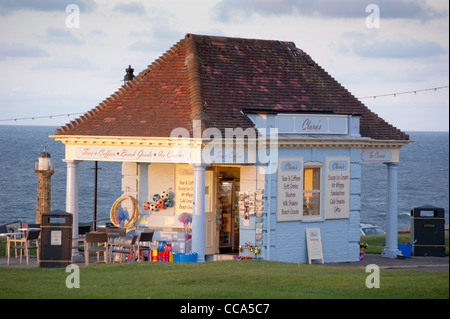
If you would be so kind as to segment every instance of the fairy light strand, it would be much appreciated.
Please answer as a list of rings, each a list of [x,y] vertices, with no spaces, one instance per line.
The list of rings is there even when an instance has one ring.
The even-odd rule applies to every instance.
[[[398,92],[385,94],[375,95],[360,97],[358,98],[359,100],[366,99],[370,98],[375,99],[379,97],[384,97],[391,96],[395,97],[398,95],[411,94],[415,94],[419,92],[431,91],[435,91],[446,88],[449,88],[449,86],[442,86],[440,87],[436,87],[432,88],[422,89],[410,91]]]
[[[65,116],[69,117],[71,116],[85,114],[85,112],[80,112],[82,113],[71,113],[52,115],[41,116],[25,117],[18,118],[4,119],[0,119],[0,121],[12,121],[27,120],[31,120],[47,118],[51,119],[55,117],[61,117]]]
[[[367,99],[372,98],[370,99],[375,99],[381,97],[386,97],[390,96],[395,97],[399,95],[411,94],[415,94],[419,92],[432,91],[436,91],[442,89],[449,88],[449,86],[439,86],[441,87],[436,87],[416,90],[399,92],[376,95],[373,95],[361,97],[358,97],[359,100]],[[44,119],[51,119],[57,117],[61,117],[65,116],[69,117],[72,116],[85,114],[85,112],[81,112],[79,113],[70,113],[51,115],[42,116],[22,117],[18,118],[0,119],[0,122],[13,121],[27,120]]]

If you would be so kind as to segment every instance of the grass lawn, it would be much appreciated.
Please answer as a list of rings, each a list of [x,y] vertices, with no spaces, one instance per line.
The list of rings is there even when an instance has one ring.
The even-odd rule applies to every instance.
[[[361,236],[361,242],[368,244],[368,245],[365,251],[367,253],[371,253],[380,254],[384,248],[385,242],[385,235],[369,235],[365,236]],[[398,244],[404,244],[410,242],[410,234],[409,233],[405,234],[398,234]],[[445,251],[445,255],[448,256],[449,254],[449,233],[445,231],[445,245],[446,247]]]
[[[355,298],[405,299],[414,298],[449,298],[449,273],[407,270],[380,270],[380,288],[368,289],[365,284],[368,273],[363,269],[357,269],[300,264],[248,260],[246,261],[228,261],[197,263],[152,263],[144,262],[132,264],[100,264],[87,267],[80,267],[80,288],[68,289],[65,284],[68,275],[63,268],[46,269],[42,268],[21,269],[0,268],[0,298],[86,298],[195,299],[222,299],[226,298],[247,299],[262,299]]]
[[[329,298],[357,299],[414,299],[418,298],[449,299],[449,274],[440,272],[405,270],[380,270],[380,288],[368,289],[365,284],[368,274],[362,269],[264,261],[247,260],[245,261],[228,261],[197,263],[151,263],[145,262],[130,264],[100,264],[87,267],[80,267],[80,288],[67,288],[65,282],[70,274],[65,272],[65,268],[0,268],[0,299],[31,298],[114,298],[165,299],[321,299]],[[384,246],[385,236],[362,236],[361,241],[368,244],[367,253],[380,253]],[[408,243],[409,235],[399,235],[398,243]],[[448,233],[446,233],[446,253],[448,256]],[[1,253],[4,254],[4,247],[0,247]]]

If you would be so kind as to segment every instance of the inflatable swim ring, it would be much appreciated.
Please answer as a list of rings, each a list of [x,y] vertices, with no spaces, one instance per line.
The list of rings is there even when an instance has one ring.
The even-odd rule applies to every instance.
[[[110,219],[114,226],[121,228],[125,228],[127,229],[133,227],[136,223],[138,219],[139,215],[138,206],[136,202],[132,197],[127,195],[123,195],[116,200],[112,206],[110,212]],[[126,221],[121,220],[120,216],[118,216],[117,210],[118,206],[122,201],[127,200],[127,199],[132,201],[133,207],[133,211],[132,215],[128,217]]]

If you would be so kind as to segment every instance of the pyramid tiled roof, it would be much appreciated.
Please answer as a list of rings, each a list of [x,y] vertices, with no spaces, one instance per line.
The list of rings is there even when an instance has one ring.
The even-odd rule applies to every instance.
[[[139,137],[169,137],[172,130],[178,127],[186,128],[192,134],[192,120],[201,120],[202,128],[213,127],[220,129],[241,127],[243,129],[254,126],[244,112],[299,113],[321,112],[340,114],[361,114],[360,130],[361,136],[379,140],[409,140],[407,135],[386,122],[370,110],[316,63],[312,60],[310,56],[290,42],[195,35],[188,34],[180,41],[131,81],[124,84],[119,90],[86,114],[55,131],[56,135],[120,136]]]

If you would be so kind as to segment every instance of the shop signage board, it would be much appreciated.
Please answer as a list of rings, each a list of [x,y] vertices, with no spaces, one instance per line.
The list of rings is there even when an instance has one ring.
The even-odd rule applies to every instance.
[[[391,150],[383,149],[374,149],[372,150],[363,150],[361,154],[361,158],[363,162],[389,162],[393,159],[393,155]]]
[[[279,158],[278,162],[277,179],[277,222],[290,221],[297,221],[302,219],[303,215],[303,157],[286,157],[284,158]]]
[[[80,160],[120,161],[145,162],[165,162],[172,163],[189,162],[190,158],[190,152],[188,149],[174,148],[143,148],[121,147],[104,147],[82,146],[80,147],[76,147],[74,153],[75,159]]]
[[[334,219],[349,218],[350,187],[350,157],[327,157],[325,163],[325,186],[324,190],[325,194],[324,201],[324,209],[325,219]]]
[[[185,212],[192,213],[193,209],[193,183],[194,171],[193,166],[180,164],[176,165],[175,184],[175,214],[178,215]]]
[[[307,248],[308,254],[308,263],[311,264],[313,259],[314,260],[321,260],[322,265],[324,262],[322,246],[321,238],[320,229],[316,228],[313,229],[306,229]]]
[[[348,134],[348,115],[326,115],[328,116],[311,114],[299,115],[291,115],[285,114],[282,115],[278,114],[276,120],[276,127],[279,133],[311,134]]]

